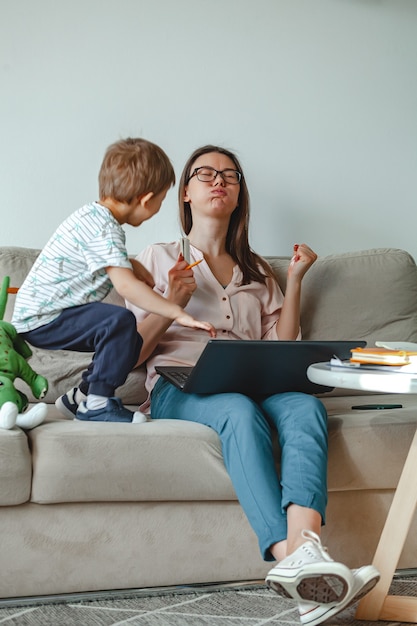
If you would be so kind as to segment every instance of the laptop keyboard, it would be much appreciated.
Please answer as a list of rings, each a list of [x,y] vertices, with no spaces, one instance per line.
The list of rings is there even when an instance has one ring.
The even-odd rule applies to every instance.
[[[182,386],[185,384],[189,376],[189,374],[184,372],[172,371],[170,374],[171,378],[175,380]]]

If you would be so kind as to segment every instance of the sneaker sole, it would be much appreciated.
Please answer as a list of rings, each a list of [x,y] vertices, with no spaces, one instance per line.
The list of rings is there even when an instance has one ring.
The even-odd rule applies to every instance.
[[[315,626],[327,620],[358,602],[368,593],[373,589],[380,579],[379,574],[367,582],[354,597],[345,603],[338,604],[332,607],[328,607],[325,611],[325,607],[321,607],[322,610],[321,615],[312,619],[307,619],[308,613],[304,616],[300,615],[300,621],[305,626]]]
[[[81,421],[92,422],[98,422],[119,423],[132,423],[132,419],[125,418],[111,419],[105,419],[98,417],[85,417],[81,414],[77,412],[78,413],[74,416],[74,419]]]
[[[349,586],[343,577],[332,574],[322,574],[315,576],[305,577],[297,584],[287,584],[269,579],[266,582],[267,586],[279,595],[288,598],[313,602],[319,604],[326,604],[343,601],[349,590]]]

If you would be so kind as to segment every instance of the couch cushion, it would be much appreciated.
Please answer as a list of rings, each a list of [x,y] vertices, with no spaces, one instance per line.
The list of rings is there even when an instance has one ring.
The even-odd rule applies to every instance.
[[[235,500],[234,491],[223,463],[219,439],[211,429],[199,424],[174,420],[158,420],[141,424],[91,423],[59,419],[55,421],[49,421],[29,432],[33,455],[33,466],[32,501],[39,503],[110,501],[205,500]],[[51,407],[49,419],[54,417],[55,407]]]
[[[321,399],[326,407],[329,418],[329,446],[328,485],[329,491],[383,490],[394,489],[397,484],[417,426],[417,396],[412,394],[384,394],[377,400],[386,404],[402,403],[402,409],[369,410],[352,410],[351,406],[375,403],[375,396],[328,397]]]
[[[18,505],[28,501],[30,497],[32,472],[31,455],[29,449],[27,437],[23,431],[16,427],[10,430],[0,429],[0,506],[14,505]]]
[[[137,501],[209,501],[236,500],[236,495],[224,466],[219,438],[213,430],[200,424],[175,420],[156,420],[141,424],[89,423],[55,418],[55,407],[52,407],[47,422],[28,433],[33,451],[33,483],[31,500],[35,503]],[[395,489],[417,424],[417,402],[414,395],[387,395],[383,396],[386,403],[401,402],[404,408],[380,411],[352,411],[351,405],[374,402],[374,396],[327,398],[323,400],[329,415],[329,463],[328,468],[329,492],[384,489]]]

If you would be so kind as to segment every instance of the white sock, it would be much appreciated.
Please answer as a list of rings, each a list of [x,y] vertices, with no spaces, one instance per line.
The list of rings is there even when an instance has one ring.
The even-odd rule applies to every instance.
[[[139,411],[135,411],[134,414],[132,421],[132,423],[143,423],[148,421],[146,415]]]
[[[103,408],[107,405],[108,397],[92,394],[88,394],[86,402],[87,409],[91,410],[95,410]]]

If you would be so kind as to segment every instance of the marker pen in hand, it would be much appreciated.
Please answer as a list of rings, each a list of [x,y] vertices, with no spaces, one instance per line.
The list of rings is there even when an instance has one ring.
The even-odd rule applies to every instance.
[[[201,259],[193,263],[188,265],[185,269],[190,269],[194,267],[203,261],[205,259]]]

